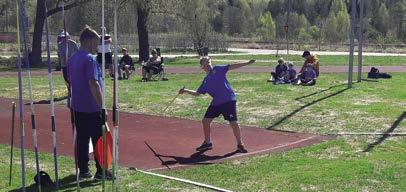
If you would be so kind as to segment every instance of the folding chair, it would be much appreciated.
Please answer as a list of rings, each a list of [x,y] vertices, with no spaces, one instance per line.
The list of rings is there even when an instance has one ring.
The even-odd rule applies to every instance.
[[[155,81],[159,80],[166,81],[169,79],[165,78],[164,58],[162,57],[161,56],[161,61],[159,65],[153,66],[154,69],[150,71],[152,73],[150,73],[152,81],[153,80],[157,80]]]

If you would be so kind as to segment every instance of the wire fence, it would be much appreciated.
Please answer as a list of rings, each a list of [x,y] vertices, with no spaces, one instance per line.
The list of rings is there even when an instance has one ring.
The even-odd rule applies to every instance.
[[[268,42],[259,40],[254,38],[240,38],[230,37],[219,34],[212,34],[207,36],[206,44],[210,52],[222,52],[227,51],[229,47],[250,48],[259,49],[285,50],[289,47],[290,50],[306,50],[304,49],[323,51],[348,51],[349,47],[349,43],[345,42],[339,43],[316,42],[292,41],[291,39],[288,46],[285,39]],[[149,34],[149,46],[152,48],[160,48],[166,51],[183,51],[187,50],[192,51],[194,50],[194,44],[190,35],[182,33],[163,33],[161,34]],[[401,43],[395,44],[385,44],[369,43],[367,42],[363,44],[363,52],[406,53],[406,44]],[[15,33],[0,33],[0,53],[11,52],[15,52],[17,48]],[[139,50],[138,34],[132,34],[130,35],[120,35],[118,36],[120,48],[125,47],[133,53]],[[57,48],[57,34],[50,34],[50,47],[52,52],[56,52]],[[42,37],[42,48],[45,52],[46,45],[45,36]],[[72,36],[71,38],[77,42],[79,41],[79,36]],[[31,47],[31,43],[29,43],[29,47]]]

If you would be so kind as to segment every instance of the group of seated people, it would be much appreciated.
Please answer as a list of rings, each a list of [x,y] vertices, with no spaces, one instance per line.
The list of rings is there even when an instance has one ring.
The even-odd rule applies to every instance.
[[[294,67],[293,62],[287,62],[282,58],[278,59],[278,63],[276,67],[274,72],[271,72],[271,78],[267,82],[273,82],[273,84],[294,84],[298,85],[311,86],[316,84],[317,77],[319,76],[319,60],[315,55],[311,55],[309,51],[304,51],[302,57],[306,59],[298,75]]]
[[[141,81],[145,82],[146,81],[150,81],[153,75],[161,73],[163,70],[163,63],[162,59],[159,55],[158,51],[154,48],[151,52],[151,57],[147,61],[139,63],[142,65],[142,77]],[[126,48],[122,48],[121,53],[122,51],[122,56],[119,62],[119,67],[118,78],[119,80],[124,79],[129,79],[135,70],[134,63]],[[105,64],[106,74],[108,74],[112,77],[114,77],[114,69],[111,49],[110,46],[111,42],[111,38],[107,33],[105,40],[105,45],[104,49],[105,53]],[[97,60],[101,65],[102,62],[102,53],[103,49],[100,44],[98,53]],[[160,80],[168,80],[164,77],[161,77]]]

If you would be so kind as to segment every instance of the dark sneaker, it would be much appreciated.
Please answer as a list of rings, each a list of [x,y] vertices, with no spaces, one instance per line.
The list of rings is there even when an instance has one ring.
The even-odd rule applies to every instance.
[[[237,148],[236,152],[242,153],[246,153],[249,151],[245,148],[244,144],[239,144],[238,146],[237,144]]]
[[[93,177],[93,175],[89,172],[83,172],[79,173],[79,179],[82,180],[89,179]]]
[[[213,148],[213,144],[211,143],[202,142],[204,143],[200,146],[196,148],[196,151],[202,151],[211,150]]]
[[[98,180],[102,180],[103,179],[103,175],[102,170],[97,170],[96,174],[95,175],[94,179]],[[105,172],[105,179],[108,180],[113,180],[113,175],[111,171],[107,170]]]

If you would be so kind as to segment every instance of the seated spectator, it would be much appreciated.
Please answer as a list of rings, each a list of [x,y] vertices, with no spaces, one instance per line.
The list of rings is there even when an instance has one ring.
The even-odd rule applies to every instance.
[[[299,75],[297,83],[298,85],[311,86],[316,84],[316,77],[317,79],[316,73],[312,64],[307,64],[309,65],[306,65],[302,73]]]
[[[271,72],[271,79],[268,79],[268,82],[273,82],[274,84],[284,82],[284,78],[286,75],[287,71],[287,67],[283,58],[279,58],[281,59],[278,59],[278,64],[275,68],[275,72]]]
[[[162,63],[161,58],[158,54],[157,50],[153,49],[151,52],[152,56],[153,57],[149,58],[147,62],[143,62],[142,65],[143,65],[142,70],[142,77],[143,75],[142,81],[147,81],[151,80],[151,76],[159,71],[159,69]]]
[[[295,82],[296,78],[296,70],[294,68],[294,64],[292,62],[288,62],[288,67],[286,75],[285,80],[286,83],[290,83]]]
[[[306,66],[309,64],[313,65],[313,67],[315,71],[317,78],[319,75],[319,71],[320,65],[319,60],[316,55],[311,55],[309,51],[304,51],[302,57],[305,58],[305,61],[300,71],[298,72],[301,73],[302,73]]]
[[[120,75],[119,78],[121,78],[122,71],[124,71],[124,79],[129,79],[131,74],[134,69],[134,65],[133,61],[131,57],[128,53],[128,50],[126,48],[122,48],[122,52],[123,56],[120,61],[119,64],[120,73],[118,74]]]

